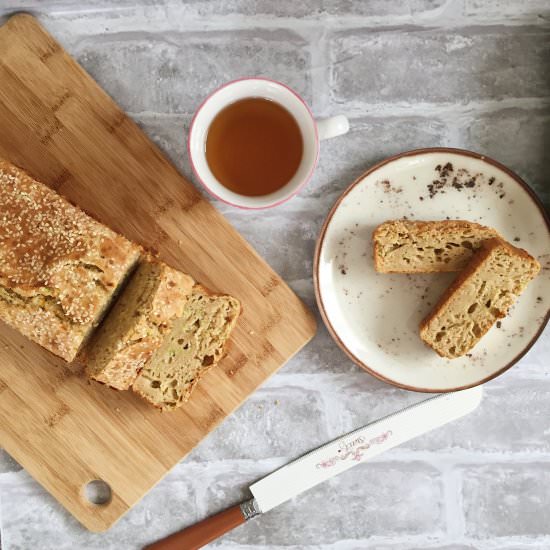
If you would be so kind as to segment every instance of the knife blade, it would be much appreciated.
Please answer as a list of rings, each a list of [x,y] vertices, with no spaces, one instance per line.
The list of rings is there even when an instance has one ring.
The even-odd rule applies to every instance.
[[[307,490],[387,450],[467,414],[476,408],[481,401],[482,391],[481,386],[472,389],[454,393],[443,394],[428,399],[385,417],[345,435],[306,454],[272,473],[249,487],[255,499],[258,512],[264,513]]]
[[[298,458],[249,486],[253,498],[146,547],[146,550],[196,550],[237,526],[258,515],[264,513],[327,480],[392,448],[470,413],[480,404],[483,392],[482,386],[469,389],[435,396],[403,409],[342,436]]]

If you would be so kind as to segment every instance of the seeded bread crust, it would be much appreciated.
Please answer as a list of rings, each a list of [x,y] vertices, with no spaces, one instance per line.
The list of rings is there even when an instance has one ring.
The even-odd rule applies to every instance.
[[[485,242],[466,267],[444,293],[432,311],[420,324],[420,335],[423,341],[431,347],[442,357],[451,358],[462,356],[475,346],[499,318],[505,317],[510,307],[540,270],[540,263],[526,251],[516,247],[500,238],[493,238]]]
[[[172,330],[141,371],[132,387],[135,392],[154,406],[164,411],[174,410],[185,403],[200,380],[209,370],[216,366],[223,357],[232,331],[236,324],[241,311],[240,302],[233,297],[213,293],[201,285],[197,284],[185,306],[182,317],[174,323]]]
[[[87,372],[90,378],[119,390],[128,390],[135,380],[139,372],[162,343],[163,339],[170,331],[175,320],[181,317],[186,303],[193,289],[194,281],[190,276],[180,272],[153,258],[149,257],[142,262],[93,339],[88,351]]]
[[[372,234],[374,264],[376,271],[383,273],[420,273],[461,271],[484,240],[500,236],[494,229],[472,222],[460,220],[425,221],[393,220],[379,225]]]
[[[45,185],[37,181],[22,170],[5,160],[0,160],[0,318],[29,338],[67,361],[72,361],[92,331],[99,323],[110,302],[140,256],[140,248],[93,219]]]

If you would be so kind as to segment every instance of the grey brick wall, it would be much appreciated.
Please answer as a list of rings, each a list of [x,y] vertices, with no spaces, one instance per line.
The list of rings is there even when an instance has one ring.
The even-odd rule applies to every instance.
[[[33,12],[191,180],[185,148],[186,131],[193,112],[207,93],[228,79],[246,75],[265,75],[284,81],[304,95],[319,117],[342,112],[351,118],[350,134],[322,144],[321,161],[312,183],[294,201],[268,212],[242,212],[217,203],[218,207],[313,309],[315,304],[311,278],[313,248],[324,217],[341,191],[374,162],[406,149],[439,145],[469,148],[494,157],[522,175],[550,207],[550,6],[549,0],[149,0],[0,0],[0,20],[20,8]],[[222,550],[501,550],[550,549],[550,335],[549,330],[513,370],[486,386],[486,397],[479,411],[453,424],[409,443],[319,487],[211,545]],[[385,385],[362,372],[341,353],[321,324],[315,340],[254,395],[107,534],[88,534],[5,453],[0,450],[0,521],[3,550],[134,549],[245,498],[248,484],[311,447],[422,398]]]

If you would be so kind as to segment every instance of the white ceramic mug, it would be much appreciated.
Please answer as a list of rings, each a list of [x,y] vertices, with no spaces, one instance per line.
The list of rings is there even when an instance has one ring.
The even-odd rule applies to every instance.
[[[348,119],[342,115],[316,121],[304,100],[295,92],[283,84],[266,78],[246,78],[227,83],[207,97],[196,113],[190,126],[188,145],[190,160],[195,173],[208,192],[216,198],[234,206],[249,209],[269,208],[281,204],[293,196],[310,180],[318,160],[320,140],[344,134],[350,129]],[[271,193],[260,196],[247,196],[233,192],[216,179],[209,167],[206,157],[206,143],[209,127],[219,112],[229,105],[239,100],[253,97],[260,97],[274,101],[284,107],[295,119],[301,131],[303,142],[303,153],[301,162],[293,178],[281,188]]]

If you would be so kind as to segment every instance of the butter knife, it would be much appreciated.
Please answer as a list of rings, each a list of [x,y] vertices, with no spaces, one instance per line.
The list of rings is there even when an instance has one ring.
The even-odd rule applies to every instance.
[[[482,398],[482,386],[470,389],[438,395],[408,407],[351,432],[320,447],[296,459],[253,484],[249,488],[253,498],[217,514],[148,546],[144,550],[195,550],[218,538],[228,531],[257,516],[264,513],[309,489],[392,448],[454,420],[464,416],[477,408]]]

